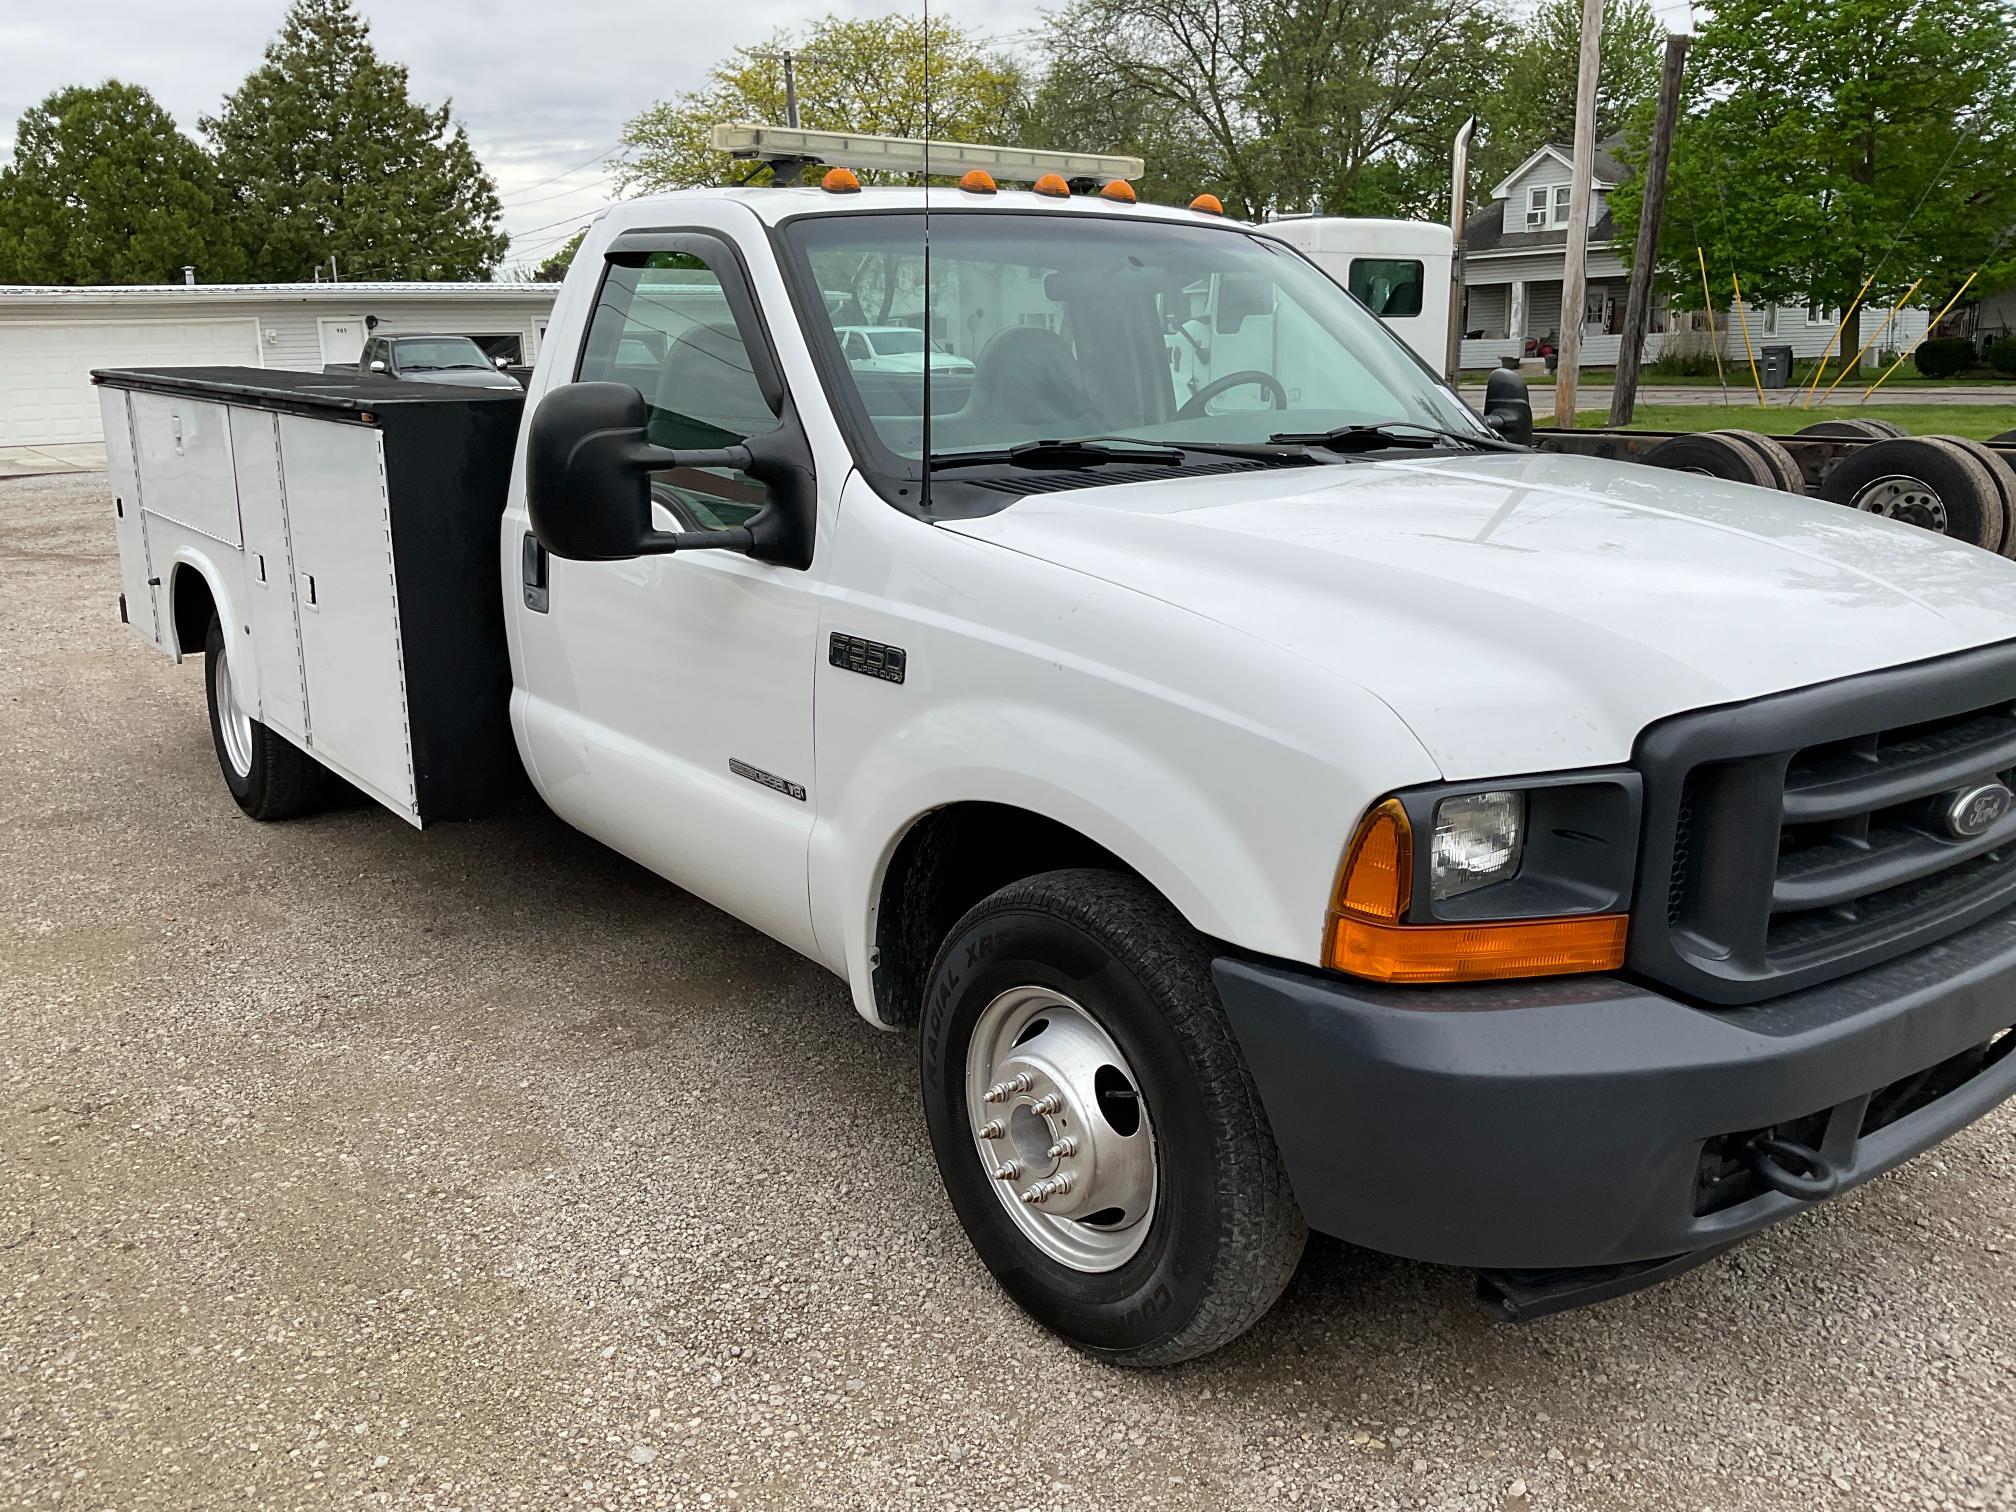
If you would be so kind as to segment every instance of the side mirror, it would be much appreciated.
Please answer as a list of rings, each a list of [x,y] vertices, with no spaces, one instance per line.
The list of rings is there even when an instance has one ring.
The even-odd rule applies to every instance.
[[[369,371],[376,374],[384,374],[387,370],[387,366],[385,362],[381,360],[374,360],[369,365]]]
[[[1248,317],[1266,315],[1272,313],[1274,287],[1264,275],[1233,273],[1219,275],[1215,304],[1213,326],[1217,334],[1236,334]]]
[[[1534,433],[1533,412],[1526,383],[1522,375],[1514,369],[1501,367],[1492,371],[1487,378],[1483,418],[1487,426],[1509,441],[1528,446],[1533,445]]]
[[[534,535],[552,555],[568,560],[609,561],[695,549],[737,549],[763,560],[802,568],[810,565],[816,492],[809,450],[788,404],[778,430],[736,446],[710,450],[671,450],[648,442],[649,411],[640,393],[628,384],[583,381],[555,388],[542,400],[532,418],[527,438],[527,503]],[[768,503],[746,527],[666,533],[651,528],[651,473],[671,468],[737,468],[766,487]]]

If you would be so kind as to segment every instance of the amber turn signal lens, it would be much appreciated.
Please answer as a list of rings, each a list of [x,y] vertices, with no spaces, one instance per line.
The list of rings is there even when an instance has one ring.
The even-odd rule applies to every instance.
[[[1053,172],[1044,174],[1035,181],[1033,187],[1034,193],[1051,197],[1069,197],[1071,191],[1068,182],[1059,174]]]
[[[1224,215],[1223,203],[1214,195],[1204,192],[1193,198],[1188,208],[1196,212],[1218,215]]]
[[[984,194],[996,193],[997,185],[992,176],[982,169],[973,169],[964,174],[960,180],[959,187],[966,192]]]
[[[1460,925],[1385,925],[1334,914],[1325,959],[1332,968],[1375,981],[1405,984],[1476,982],[1619,969],[1624,961],[1628,915],[1609,914]]]
[[[858,177],[852,170],[842,167],[828,169],[822,178],[821,187],[828,192],[839,193],[860,192],[861,186]]]
[[[1403,922],[1411,904],[1413,833],[1403,804],[1388,798],[1365,816],[1352,840],[1330,910],[1323,961],[1328,967],[1370,980],[1398,984],[1460,983],[1619,969],[1623,964],[1629,916],[1610,914],[1452,924]]]
[[[1111,200],[1132,204],[1137,202],[1136,192],[1130,183],[1123,179],[1116,179],[1106,183],[1099,192],[1101,197]]]

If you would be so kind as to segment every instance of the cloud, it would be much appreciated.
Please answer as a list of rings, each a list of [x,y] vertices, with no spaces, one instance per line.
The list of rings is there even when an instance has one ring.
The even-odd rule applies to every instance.
[[[833,11],[846,15],[886,14],[897,5],[844,0],[737,0],[732,4],[668,0],[358,0],[382,56],[407,64],[415,97],[430,104],[448,98],[504,197],[514,260],[535,261],[609,200],[608,169],[598,164],[616,149],[623,123],[648,104],[699,83],[707,68],[730,50]],[[0,26],[0,151],[10,151],[17,115],[58,87],[116,77],[149,88],[189,134],[255,66],[283,17],[287,0],[209,0],[201,6],[145,0],[81,0],[69,5],[7,5]],[[985,12],[988,29],[1004,33],[1035,20],[1035,0],[1016,0]]]

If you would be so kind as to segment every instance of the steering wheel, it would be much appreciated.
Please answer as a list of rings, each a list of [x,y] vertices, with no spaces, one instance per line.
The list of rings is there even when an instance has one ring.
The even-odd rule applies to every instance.
[[[1174,418],[1179,420],[1196,418],[1203,413],[1207,403],[1221,393],[1246,384],[1256,384],[1266,389],[1276,410],[1288,409],[1288,398],[1285,388],[1273,374],[1257,370],[1241,370],[1211,381],[1193,395],[1179,408]]]

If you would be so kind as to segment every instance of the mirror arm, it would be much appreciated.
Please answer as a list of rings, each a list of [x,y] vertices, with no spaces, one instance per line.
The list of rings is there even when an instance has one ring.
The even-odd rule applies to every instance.
[[[715,449],[669,449],[641,442],[629,449],[628,459],[643,471],[660,471],[678,468],[728,468],[746,473],[769,490],[772,499],[747,525],[718,531],[648,532],[641,544],[645,554],[665,554],[702,549],[726,549],[800,568],[809,566],[811,557],[812,510],[816,497],[809,452],[793,424],[752,440],[746,444]]]

